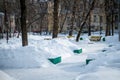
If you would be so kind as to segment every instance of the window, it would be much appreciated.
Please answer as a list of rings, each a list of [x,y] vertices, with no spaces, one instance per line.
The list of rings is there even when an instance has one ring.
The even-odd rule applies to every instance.
[[[119,18],[118,20],[118,15],[115,15],[115,22],[118,22]]]
[[[98,16],[94,15],[94,22],[97,22],[97,17]]]
[[[100,16],[100,22],[103,22],[103,18],[104,17]]]

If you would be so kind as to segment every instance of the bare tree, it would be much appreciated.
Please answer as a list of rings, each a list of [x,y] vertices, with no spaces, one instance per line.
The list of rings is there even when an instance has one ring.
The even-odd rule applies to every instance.
[[[110,36],[111,34],[114,35],[114,0],[105,0],[105,6],[106,20],[106,31],[105,36]],[[111,33],[111,31],[112,31],[112,32]]]
[[[73,5],[72,11],[71,22],[70,27],[69,36],[72,36],[73,35],[73,31],[74,27],[75,19],[76,8],[77,6],[76,5],[78,0],[74,0]]]
[[[48,24],[47,26],[48,20],[47,21],[48,16],[47,18],[48,14],[48,10],[47,12],[48,8],[49,2],[45,0],[40,1],[42,0],[34,1],[35,0],[31,1],[28,0],[27,3],[27,13],[28,11],[27,16],[27,27],[29,30],[30,31],[40,33],[40,35],[41,35],[43,31],[47,30]],[[33,10],[31,13],[31,8]],[[35,27],[36,25],[36,29]]]
[[[94,5],[96,1],[97,0],[93,0],[91,4],[90,8],[87,13],[85,17],[80,26],[80,29],[77,35],[76,40],[78,42],[82,31],[84,24],[85,26],[86,20],[87,20],[89,15],[91,11],[94,7]]]
[[[61,33],[63,31],[64,25],[67,19],[68,15],[70,11],[70,4],[71,6],[70,1],[72,0],[61,0],[60,4],[61,8],[60,14],[60,18],[59,22],[60,30],[59,32]],[[66,26],[65,25],[65,27],[66,27]]]

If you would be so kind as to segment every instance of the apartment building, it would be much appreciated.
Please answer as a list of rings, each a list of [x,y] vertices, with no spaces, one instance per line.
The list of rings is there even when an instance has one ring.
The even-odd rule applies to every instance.
[[[106,25],[106,17],[104,4],[104,0],[97,0],[94,8],[91,12],[91,26],[94,26],[95,30],[101,30],[105,29]]]

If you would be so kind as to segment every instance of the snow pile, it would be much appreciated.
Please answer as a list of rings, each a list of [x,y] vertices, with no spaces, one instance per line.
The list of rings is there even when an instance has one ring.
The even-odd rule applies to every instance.
[[[14,79],[5,73],[1,71],[0,72],[0,80],[16,80]]]
[[[77,48],[78,46],[70,42],[69,40],[60,38],[56,39],[49,40],[45,40],[43,39],[47,37],[44,37],[29,35],[29,46],[25,47],[22,47],[21,44],[21,40],[16,38],[10,39],[8,44],[3,40],[1,40],[0,55],[0,68],[25,68],[42,67],[48,67],[50,65],[50,61],[49,63],[48,58],[56,57],[61,56],[62,58],[62,60],[73,55],[73,51],[72,48]]]

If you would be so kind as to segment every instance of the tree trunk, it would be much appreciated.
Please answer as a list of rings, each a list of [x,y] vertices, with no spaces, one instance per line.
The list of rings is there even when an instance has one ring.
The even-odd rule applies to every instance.
[[[8,23],[7,10],[7,4],[6,0],[4,0],[4,11],[5,17],[4,15],[5,24],[5,28],[6,36],[7,44],[9,39],[8,32]]]
[[[28,44],[27,34],[26,21],[26,9],[25,0],[20,0],[21,10],[21,23],[22,37],[22,46],[27,46]]]
[[[110,24],[107,20],[106,31],[105,36],[110,36],[110,32],[111,34],[110,29]]]
[[[118,14],[118,20],[119,18],[118,24],[118,28],[119,34],[118,32],[119,38],[119,42],[120,40],[120,1],[117,2],[119,3],[118,6],[119,11]]]
[[[20,24],[20,18],[16,18],[16,23],[15,21],[16,27],[16,31],[18,31],[18,33],[17,37],[18,39],[21,31]]]
[[[112,37],[114,34],[114,18],[113,20],[114,16],[113,18],[114,14],[112,9],[112,16],[111,14],[112,18],[112,22],[111,20],[112,28]]]
[[[43,24],[42,26],[43,22],[42,24],[43,17],[41,20],[40,18],[40,25],[39,23],[40,27],[39,25],[40,29],[40,33],[39,31],[40,35],[42,35],[42,28]]]
[[[91,18],[89,14],[89,20],[88,25],[89,23],[88,30],[88,36],[92,35],[91,34]]]
[[[57,38],[58,32],[58,27],[59,29],[58,22],[59,22],[58,15],[59,4],[59,0],[54,0],[54,9],[53,16],[54,20],[53,27],[53,33],[52,38]]]
[[[11,34],[12,34],[11,29],[12,29],[11,24],[11,20],[9,15],[9,37],[11,38],[12,37]]]
[[[108,36],[108,26],[107,15],[106,17],[106,27],[105,36]]]
[[[119,42],[120,40],[120,27],[118,27],[119,34],[118,32],[119,38]],[[120,26],[120,22],[119,21],[118,26]]]

